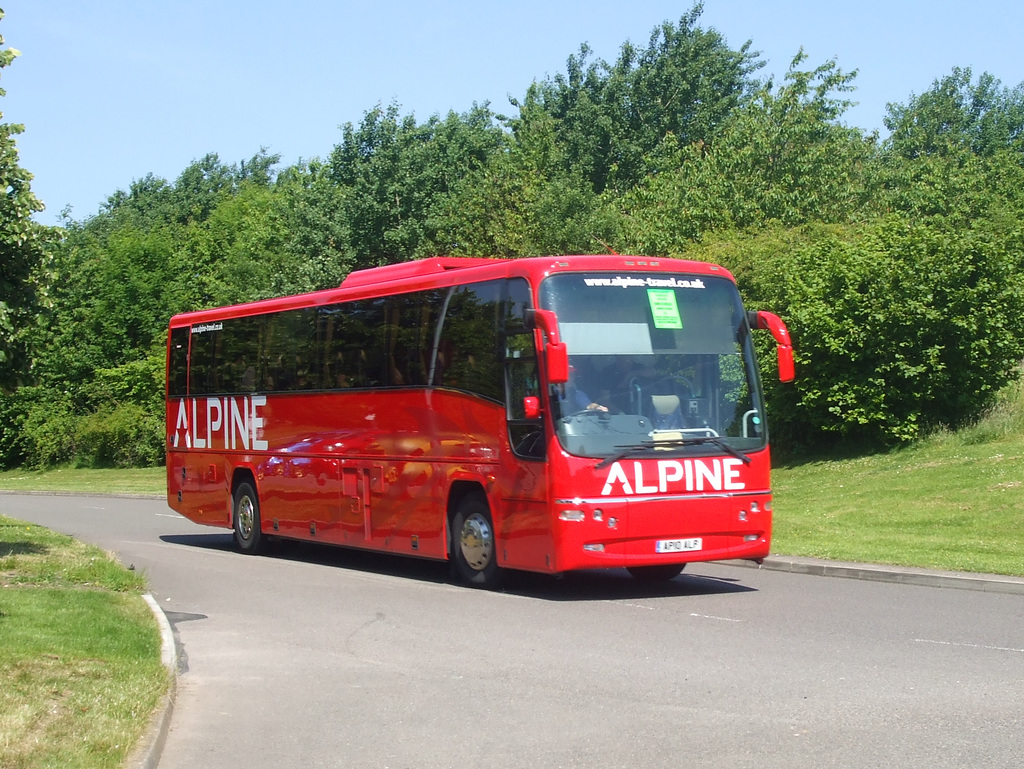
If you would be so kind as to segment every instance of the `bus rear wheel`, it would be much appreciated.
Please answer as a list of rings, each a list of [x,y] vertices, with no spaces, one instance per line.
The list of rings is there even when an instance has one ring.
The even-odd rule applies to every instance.
[[[460,500],[452,519],[452,539],[451,556],[453,571],[456,577],[470,586],[488,589],[494,589],[501,581],[502,571],[497,564],[496,549],[496,538],[490,511],[485,499],[478,495],[472,494]]]
[[[641,582],[650,584],[669,581],[677,576],[683,571],[685,564],[666,564],[648,566],[628,567],[628,572],[637,580]]]
[[[256,554],[263,548],[264,539],[261,530],[260,510],[258,496],[250,483],[244,482],[237,487],[233,497],[233,518],[234,538],[236,545],[241,552],[249,554]]]

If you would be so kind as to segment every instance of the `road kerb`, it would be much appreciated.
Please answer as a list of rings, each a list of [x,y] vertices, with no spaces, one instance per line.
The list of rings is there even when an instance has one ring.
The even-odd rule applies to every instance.
[[[169,620],[154,597],[148,593],[143,595],[155,618],[161,634],[161,661],[170,674],[169,689],[152,715],[146,732],[125,764],[128,769],[157,769],[162,751],[169,731],[176,693],[178,660],[177,647]]]
[[[916,568],[876,564],[850,563],[791,556],[773,555],[763,561],[760,567],[769,570],[808,575],[846,578],[909,585],[1024,595],[1024,578],[980,573],[935,571]],[[757,567],[755,563],[747,561],[722,561],[727,564]]]

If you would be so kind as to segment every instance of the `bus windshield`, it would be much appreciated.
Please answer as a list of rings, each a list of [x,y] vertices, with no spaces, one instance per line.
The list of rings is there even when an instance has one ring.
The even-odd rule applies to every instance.
[[[573,455],[608,459],[675,452],[700,454],[729,453],[747,460],[745,452],[765,447],[767,440],[759,382],[750,335],[739,294],[731,280],[704,275],[564,273],[548,277],[541,286],[540,307],[556,312],[560,334],[568,349],[570,368],[569,383],[549,386],[550,409],[562,448]]]

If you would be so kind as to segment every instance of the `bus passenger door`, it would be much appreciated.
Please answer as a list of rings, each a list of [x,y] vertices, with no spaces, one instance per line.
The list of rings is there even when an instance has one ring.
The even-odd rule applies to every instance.
[[[509,451],[503,452],[501,489],[503,516],[500,523],[496,521],[503,566],[549,572],[552,568],[553,538],[548,501],[548,467],[544,419],[539,412],[539,382],[534,333],[525,329],[520,332],[506,336],[506,396]]]

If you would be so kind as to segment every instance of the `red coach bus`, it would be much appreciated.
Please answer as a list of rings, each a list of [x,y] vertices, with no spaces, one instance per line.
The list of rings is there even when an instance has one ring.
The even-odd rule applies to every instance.
[[[269,537],[300,539],[451,561],[455,575],[473,586],[494,587],[505,568],[553,573],[589,568],[625,567],[638,579],[670,580],[690,561],[764,558],[769,552],[772,505],[768,440],[751,328],[769,329],[777,343],[780,378],[793,379],[793,352],[785,325],[772,313],[744,311],[732,276],[720,266],[681,260],[611,256],[573,256],[519,259],[437,258],[352,272],[337,289],[179,315],[170,320],[167,371],[167,473],[169,506],[194,522],[233,529],[238,548],[256,553]]]

